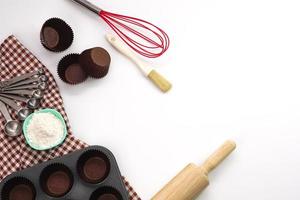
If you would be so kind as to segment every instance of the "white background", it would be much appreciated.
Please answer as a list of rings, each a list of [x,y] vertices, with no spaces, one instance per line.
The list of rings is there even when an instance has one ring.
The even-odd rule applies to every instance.
[[[236,151],[217,169],[210,176],[211,184],[199,199],[206,200],[283,200],[300,200],[300,154],[300,94],[300,58],[300,0],[254,0],[250,1],[232,0],[199,0],[156,0],[146,1],[132,0],[92,1],[107,10],[144,18],[161,26],[170,34],[172,44],[169,51],[163,57],[149,61],[175,85],[169,94],[163,94],[141,75],[134,65],[114,50],[104,39],[104,34],[110,31],[108,27],[92,13],[68,0],[0,0],[0,40],[13,33],[25,45],[52,71],[57,79],[75,135],[88,143],[106,146],[114,152],[122,171],[143,199],[150,199],[165,183],[190,162],[201,164],[212,151],[227,139],[234,139],[238,145]],[[57,78],[56,67],[60,58],[69,53],[77,53],[94,46],[103,46],[111,53],[112,61],[109,75],[104,80],[89,80],[84,84],[73,87],[65,84]],[[72,26],[76,35],[73,45],[65,52],[56,55],[44,49],[39,42],[39,30],[45,20],[54,16],[63,18]]]

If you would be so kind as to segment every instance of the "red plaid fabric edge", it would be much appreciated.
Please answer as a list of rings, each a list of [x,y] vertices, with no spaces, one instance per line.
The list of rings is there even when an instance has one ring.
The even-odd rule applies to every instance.
[[[2,81],[18,75],[30,72],[41,67],[45,69],[46,74],[49,78],[49,85],[47,91],[45,92],[44,99],[41,106],[45,108],[53,108],[59,111],[65,119],[68,130],[68,135],[64,143],[60,147],[47,151],[34,151],[25,144],[25,140],[23,136],[21,136],[14,138],[7,137],[4,133],[5,118],[1,117],[0,118],[0,181],[13,172],[27,168],[37,164],[69,153],[89,146],[87,144],[75,138],[72,133],[71,127],[64,108],[62,98],[60,94],[59,89],[53,76],[45,66],[26,48],[13,36],[9,36],[0,46],[0,80]],[[124,177],[124,182],[129,194],[131,200],[140,200],[140,198]],[[16,112],[9,110],[14,119],[16,117]]]

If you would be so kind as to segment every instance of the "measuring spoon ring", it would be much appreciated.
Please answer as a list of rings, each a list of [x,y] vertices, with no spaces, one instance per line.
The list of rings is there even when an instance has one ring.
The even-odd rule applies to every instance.
[[[22,107],[18,105],[12,100],[8,98],[2,97],[1,95],[0,100],[1,101],[16,111],[17,111],[17,115],[19,120],[22,121],[24,121],[33,111],[30,109],[23,107]]]
[[[22,125],[19,121],[15,120],[12,119],[9,113],[5,104],[1,101],[0,102],[0,110],[6,121],[6,125],[5,123],[4,128],[5,134],[11,137],[15,137],[21,134],[22,130]]]

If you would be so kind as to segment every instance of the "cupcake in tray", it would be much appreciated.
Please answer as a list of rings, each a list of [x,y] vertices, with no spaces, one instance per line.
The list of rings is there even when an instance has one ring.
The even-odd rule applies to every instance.
[[[106,148],[98,146],[93,146],[83,149],[55,159],[12,174],[4,179],[0,184],[0,200],[45,200],[64,199],[97,200],[128,200],[128,194],[116,161],[112,153]]]
[[[91,200],[118,200],[122,199],[122,196],[117,189],[114,188],[109,186],[104,187],[100,188],[93,193],[90,199]]]
[[[74,181],[72,173],[70,169],[66,166],[62,164],[56,163],[48,166],[44,169],[40,177],[40,184],[42,188],[45,193],[52,197],[61,197],[65,195],[69,192],[72,187]]]
[[[89,183],[99,183],[103,181],[108,175],[110,171],[110,162],[107,156],[103,153],[97,150],[90,150],[82,155],[78,161],[77,163],[77,167],[78,173],[83,180]]]
[[[1,199],[4,200],[35,200],[36,198],[36,191],[35,187],[32,182],[28,179],[23,177],[15,177],[11,179],[4,183],[4,186],[1,192]]]

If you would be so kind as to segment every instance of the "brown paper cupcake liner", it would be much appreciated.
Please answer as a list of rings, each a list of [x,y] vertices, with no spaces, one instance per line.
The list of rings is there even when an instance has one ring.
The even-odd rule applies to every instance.
[[[105,77],[108,73],[111,60],[110,54],[103,48],[99,47],[95,47],[95,48],[88,49],[82,52],[80,56],[79,61],[82,67],[90,77],[98,79]]]
[[[36,191],[35,187],[31,181],[24,177],[14,177],[6,182],[1,192],[1,200],[12,200],[10,199],[19,200],[35,200],[36,196]]]
[[[106,154],[101,151],[92,149],[87,151],[81,155],[77,162],[77,172],[80,178],[85,182],[92,184],[97,184],[103,182],[108,176],[110,172],[111,168],[111,162],[107,156]]]
[[[112,186],[108,186],[110,185],[106,186],[105,186],[98,189],[93,192],[90,198],[90,200],[107,200],[105,199],[114,200],[123,200],[122,196],[118,190]]]
[[[74,85],[81,83],[83,83],[88,77],[86,73],[81,67],[79,60],[80,55],[78,54],[68,54],[61,59],[58,65],[57,71],[58,75],[62,81],[69,84]]]
[[[72,189],[74,182],[74,177],[71,171],[68,167],[63,164],[59,163],[55,163],[48,166],[43,170],[41,174],[39,179],[40,181],[40,185],[43,191],[48,195],[52,197],[62,197],[66,195]]]
[[[41,43],[44,47],[50,51],[55,52],[61,52],[69,48],[73,42],[74,38],[74,33],[70,25],[68,24],[63,20],[59,18],[49,18],[43,25],[41,29],[40,36]]]

